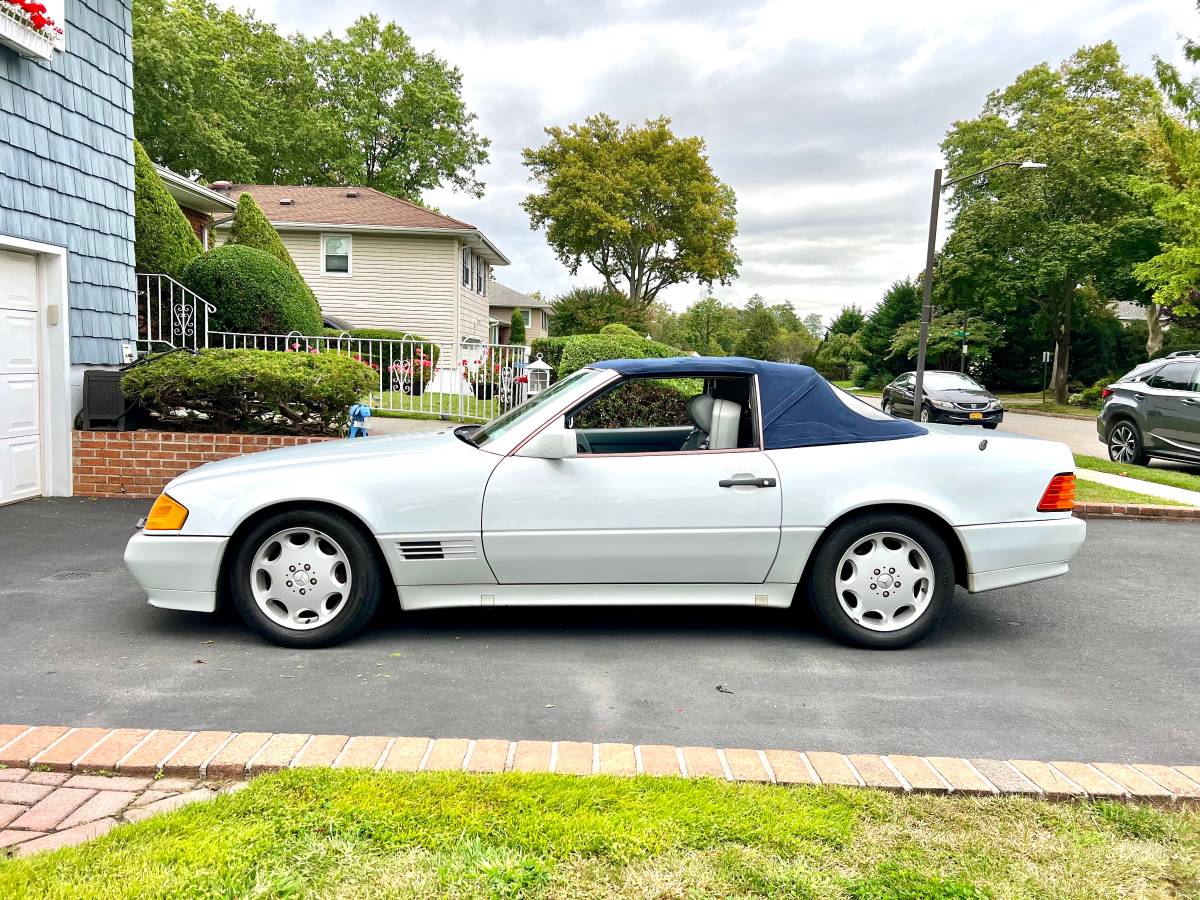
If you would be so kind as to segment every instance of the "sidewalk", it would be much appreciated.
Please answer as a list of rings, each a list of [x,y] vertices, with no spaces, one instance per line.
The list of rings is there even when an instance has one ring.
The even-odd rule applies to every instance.
[[[1134,478],[1082,468],[1076,468],[1076,478],[1091,480],[1113,487],[1187,504],[1196,507],[1200,507],[1200,492],[1156,483]]]

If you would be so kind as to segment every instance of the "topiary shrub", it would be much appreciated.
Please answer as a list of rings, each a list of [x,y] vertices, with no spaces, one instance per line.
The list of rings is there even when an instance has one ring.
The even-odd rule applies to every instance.
[[[344,342],[361,361],[388,374],[386,381],[391,389],[413,394],[421,393],[435,374],[441,351],[440,345],[416,334],[383,328],[359,328],[346,331],[326,327],[322,333],[334,339],[349,335],[351,340]],[[337,340],[329,342],[330,349],[340,349]],[[405,341],[398,346],[387,341]]]
[[[544,362],[552,368],[552,380],[557,380],[557,369],[561,360],[562,354],[570,337],[558,337],[536,338],[531,342],[530,360],[535,361],[540,353]]]
[[[336,433],[346,425],[349,407],[365,396],[376,384],[376,375],[367,367],[342,353],[290,353],[271,351],[205,349],[194,355],[173,352],[126,371],[121,383],[127,397],[138,400],[162,425],[173,429],[226,433],[260,433],[308,435]]]
[[[595,362],[614,359],[637,358],[665,358],[684,355],[682,351],[664,344],[640,338],[632,339],[612,334],[587,334],[568,337],[557,367],[557,374],[559,378]]]
[[[641,340],[646,338],[629,326],[623,323],[612,323],[602,327],[599,333]]]
[[[204,251],[192,227],[163,183],[150,159],[138,141],[134,141],[135,268],[138,273],[165,274],[179,280],[186,266]]]
[[[521,309],[514,309],[510,321],[510,330],[509,343],[515,345],[524,345],[526,338],[526,330],[523,315]]]
[[[268,253],[286,265],[299,275],[299,271],[278,233],[249,193],[242,193],[239,198],[236,210],[231,221],[230,234],[225,244],[253,247]]]
[[[267,334],[285,334],[294,330],[306,335],[320,335],[323,325],[320,310],[307,286],[297,274],[265,251],[241,245],[225,245],[209,251],[191,261],[183,272],[183,280],[187,287],[216,306],[216,312],[210,319],[210,329]]]

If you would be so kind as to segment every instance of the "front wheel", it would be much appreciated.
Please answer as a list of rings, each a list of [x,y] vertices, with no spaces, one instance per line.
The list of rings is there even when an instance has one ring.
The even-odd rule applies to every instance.
[[[903,649],[930,635],[954,590],[954,564],[945,542],[932,527],[915,517],[894,513],[873,513],[853,518],[835,527],[822,542],[811,573],[810,595],[813,608],[826,627],[840,640],[853,646],[871,649]]]
[[[1145,465],[1148,458],[1144,452],[1141,435],[1136,425],[1126,420],[1121,420],[1114,425],[1109,434],[1108,441],[1108,452],[1111,461],[1126,464]]]
[[[231,571],[233,601],[244,621],[269,641],[282,646],[301,649],[330,646],[350,637],[364,626],[377,609],[383,589],[375,554],[363,535],[343,517],[319,510],[294,510],[274,515],[254,527],[237,545]]]

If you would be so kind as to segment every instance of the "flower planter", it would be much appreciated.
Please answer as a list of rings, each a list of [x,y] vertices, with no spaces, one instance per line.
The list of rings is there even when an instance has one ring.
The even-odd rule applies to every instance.
[[[496,385],[489,382],[479,382],[474,385],[474,392],[477,399],[482,400],[488,400],[492,399],[495,393]]]
[[[406,384],[405,389],[410,396],[416,397],[422,395],[426,384],[422,378],[416,378],[411,380]]]
[[[0,0],[0,45],[9,47],[23,57],[48,60],[52,57],[56,42],[54,38],[32,28],[15,6]]]

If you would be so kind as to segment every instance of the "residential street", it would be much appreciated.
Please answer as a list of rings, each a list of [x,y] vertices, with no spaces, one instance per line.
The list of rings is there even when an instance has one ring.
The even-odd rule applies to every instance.
[[[1023,434],[1066,443],[1074,453],[1099,457],[1106,457],[1106,447],[1099,440],[1094,419],[1077,419],[1053,416],[1024,414],[1008,411],[998,430]]]
[[[121,562],[123,544],[148,502],[54,498],[0,507],[1,657],[6,662],[0,721],[146,727],[632,741],[1010,757],[1200,762],[1200,698],[1191,685],[1199,617],[1188,556],[1178,551],[1198,534],[1191,524],[1091,521],[1088,541],[1065,578],[972,598],[961,591],[940,632],[914,649],[895,653],[864,653],[836,645],[807,619],[789,611],[722,609],[474,610],[387,616],[361,637],[339,648],[304,653],[263,644],[234,618],[161,611],[149,608]]]

